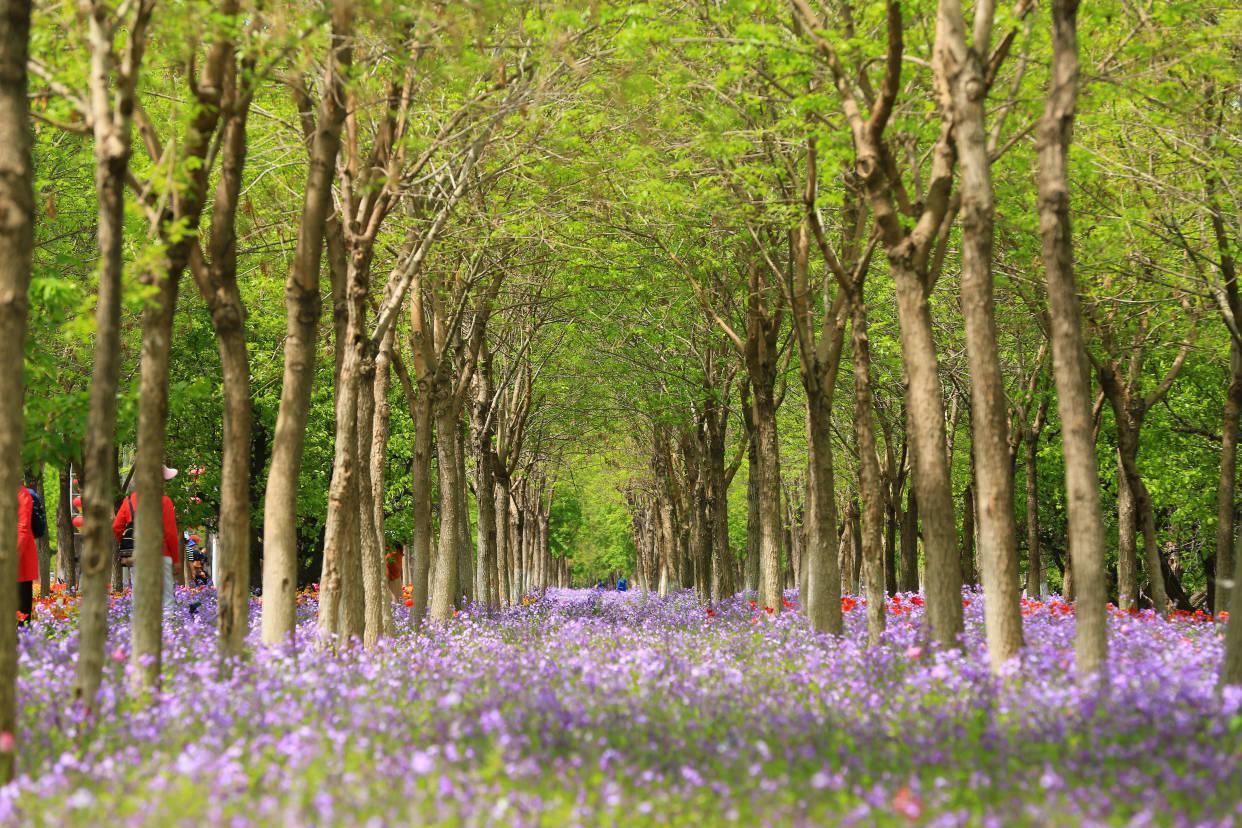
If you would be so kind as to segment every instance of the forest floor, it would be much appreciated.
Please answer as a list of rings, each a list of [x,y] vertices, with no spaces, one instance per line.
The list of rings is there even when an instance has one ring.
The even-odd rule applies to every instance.
[[[413,632],[404,607],[396,606],[398,634],[370,652],[324,653],[313,647],[315,598],[301,598],[299,637],[287,648],[256,651],[222,680],[215,664],[214,594],[183,591],[165,633],[164,691],[150,704],[125,692],[129,598],[114,597],[100,725],[88,734],[70,704],[77,643],[73,604],[57,597],[42,602],[20,642],[21,778],[0,791],[0,823],[87,825],[297,825],[320,824],[545,825],[746,824],[1229,824],[1242,818],[1242,690],[1219,695],[1213,685],[1222,652],[1221,627],[1209,619],[1112,614],[1110,678],[1107,688],[1081,689],[1072,681],[1073,610],[1057,600],[1025,605],[1028,648],[1004,681],[989,676],[982,643],[981,596],[967,592],[965,648],[938,652],[920,642],[921,598],[901,595],[890,602],[885,644],[867,649],[862,601],[846,598],[848,634],[839,641],[811,633],[798,613],[767,614],[742,597],[706,610],[689,593],[669,597],[565,590],[499,613],[465,612],[445,627]]]

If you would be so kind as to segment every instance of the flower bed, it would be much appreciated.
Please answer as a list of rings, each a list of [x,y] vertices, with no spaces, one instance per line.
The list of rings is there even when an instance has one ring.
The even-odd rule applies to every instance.
[[[961,651],[938,651],[921,639],[922,600],[912,595],[890,600],[885,644],[867,649],[863,600],[846,598],[848,634],[839,641],[811,633],[796,612],[771,613],[739,597],[707,611],[688,594],[662,599],[631,593],[560,591],[498,614],[468,611],[444,627],[412,632],[405,607],[395,606],[399,634],[371,652],[324,653],[312,646],[314,597],[303,596],[294,646],[260,649],[222,680],[214,656],[214,594],[183,591],[165,633],[165,687],[153,704],[125,693],[128,597],[115,597],[99,726],[88,737],[70,702],[77,640],[73,617],[36,610],[36,622],[20,635],[21,779],[0,792],[0,823],[89,825],[404,824],[556,825],[565,824],[975,824],[990,818],[1005,824],[1125,823],[1186,824],[1242,820],[1242,689],[1218,694],[1213,685],[1222,653],[1221,627],[1208,618],[1112,614],[1109,687],[1081,689],[1072,679],[1074,613],[1058,600],[1024,603],[1028,648],[1004,681],[989,676],[982,641],[982,596],[965,594],[968,631]]]

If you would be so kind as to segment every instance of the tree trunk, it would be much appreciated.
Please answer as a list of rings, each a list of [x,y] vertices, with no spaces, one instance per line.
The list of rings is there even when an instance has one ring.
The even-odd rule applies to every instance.
[[[16,686],[18,660],[15,618],[18,560],[16,496],[22,480],[24,373],[23,369],[33,248],[34,201],[30,125],[27,92],[27,64],[31,15],[30,0],[16,0],[6,5],[0,18],[0,204],[3,208],[0,224],[0,359],[6,367],[0,382],[0,495],[8,499],[8,508],[0,509],[0,731],[12,737],[18,733]],[[7,783],[15,777],[17,749],[11,745],[0,751],[0,783]]]
[[[907,491],[907,504],[902,516],[900,533],[901,537],[901,562],[899,584],[899,591],[909,593],[919,592],[918,563],[918,516],[917,499],[912,485]]]
[[[332,46],[322,99],[315,128],[294,257],[286,284],[286,336],[284,371],[264,507],[264,579],[263,641],[270,645],[290,639],[294,628],[297,580],[297,494],[317,348],[316,338],[321,308],[319,292],[319,267],[326,221],[332,200],[332,187],[345,112],[343,83],[352,62],[352,7],[348,0],[334,0],[332,11]]]
[[[1215,580],[1208,585],[1209,606],[1213,614],[1229,607],[1231,590],[1239,587],[1235,579],[1231,586],[1229,579],[1233,569],[1235,534],[1237,460],[1240,418],[1242,414],[1242,347],[1235,339],[1231,339],[1230,350],[1231,381],[1228,387],[1222,421],[1222,438],[1217,507]]]
[[[1039,540],[1037,462],[1038,434],[1027,434],[1023,441],[1026,453],[1025,486],[1026,510],[1026,536],[1028,556],[1027,581],[1027,595],[1040,600],[1045,594],[1045,575]]]
[[[458,417],[450,402],[438,395],[436,402],[437,454],[440,477],[440,526],[434,585],[431,591],[429,615],[433,621],[445,622],[451,619],[460,593],[459,576],[460,512],[464,505],[460,501],[462,489],[456,453]]]
[[[430,589],[429,579],[432,549],[431,456],[433,448],[433,409],[429,386],[420,378],[413,414],[415,432],[411,474],[413,520],[411,549],[413,562],[412,569],[411,618],[417,623],[426,615]]]
[[[745,566],[745,590],[757,593],[759,588],[760,554],[762,540],[759,509],[760,496],[759,492],[760,482],[758,436],[752,432],[748,452],[747,511],[747,546]]]
[[[373,473],[374,447],[377,410],[376,397],[377,369],[375,357],[369,346],[364,353],[357,412],[358,462],[359,473],[357,481],[360,563],[364,606],[363,646],[372,649],[391,626],[391,596],[387,584],[384,540],[376,520],[377,504]]]
[[[43,535],[36,539],[37,549],[40,591],[40,596],[46,596],[50,594],[52,580],[51,569],[51,552],[50,535],[46,530]],[[41,462],[36,465],[35,478],[35,489],[42,503],[46,504],[47,500],[44,483],[45,475],[45,465]],[[3,202],[3,191],[0,189],[0,202]],[[3,161],[0,157],[0,169],[3,169]],[[0,320],[3,318],[3,310],[0,309]],[[0,298],[0,308],[3,306],[3,298]],[[0,286],[4,278],[0,275]],[[1,248],[4,242],[0,242]],[[0,327],[4,324],[0,321]]]
[[[498,601],[498,606],[509,606],[512,602],[512,573],[509,566],[509,533],[508,529],[509,495],[508,481],[497,476],[494,482],[494,504],[493,517],[495,532],[496,582]]]
[[[883,563],[885,590],[888,595],[896,594],[898,577],[897,568],[897,544],[900,516],[893,502],[886,499],[884,514]]]
[[[352,600],[342,603],[342,593],[348,589],[352,593],[357,584],[344,582],[351,574],[349,545],[357,540],[359,502],[357,472],[359,466],[357,426],[358,422],[361,358],[350,341],[360,337],[359,328],[361,320],[355,318],[352,306],[347,326],[341,366],[336,384],[334,459],[328,499],[320,590],[318,627],[322,643],[329,644],[338,634],[348,640],[346,631],[338,626],[339,613],[348,612]]]
[[[1242,685],[1242,555],[1235,555],[1233,574],[1234,587],[1231,593],[1230,615],[1225,634],[1225,656],[1221,668],[1220,685]]]
[[[1166,590],[1156,532],[1152,499],[1137,466],[1138,441],[1139,437],[1137,425],[1118,421],[1118,448],[1121,465],[1134,501],[1134,508],[1143,538],[1143,560],[1147,573],[1149,596],[1157,612],[1164,616],[1169,608],[1168,594]],[[1117,411],[1118,418],[1125,417],[1125,412]]]
[[[752,382],[752,400],[756,427],[759,471],[760,579],[759,603],[762,608],[770,607],[778,613],[782,607],[781,569],[781,534],[782,529],[780,467],[775,400],[771,383],[760,382],[756,384]]]
[[[217,322],[218,348],[222,366],[224,405],[224,424],[220,501],[217,592],[219,599],[219,630],[222,660],[241,654],[249,624],[250,574],[250,453],[252,416],[248,356],[240,317],[236,317],[236,324]],[[212,318],[223,315],[217,311]]]
[[[907,380],[907,408],[914,483],[921,512],[924,538],[926,613],[933,640],[945,646],[955,646],[963,627],[961,595],[962,575],[958,554],[954,508],[950,485],[943,399],[927,295],[921,278],[908,263],[890,256],[890,265],[896,286],[903,363]]]
[[[134,519],[133,593],[131,629],[131,684],[137,692],[157,689],[161,670],[164,530],[163,523],[164,467],[168,402],[168,377],[173,317],[175,310],[180,272],[171,265],[166,273],[157,275],[158,299],[143,310],[137,445],[133,476],[134,489],[137,494]]]
[[[373,525],[381,555],[387,550],[389,543],[385,529],[386,467],[390,434],[391,408],[389,401],[392,356],[395,343],[395,327],[390,326],[381,341],[375,364],[375,375],[372,395],[375,405],[372,429],[370,460],[371,504],[373,511]],[[385,566],[381,586],[385,590],[380,610],[386,634],[391,635],[395,633],[390,597],[387,593],[387,574]],[[408,565],[408,555],[403,555],[402,568]]]
[[[474,545],[471,538],[470,527],[468,480],[465,465],[466,446],[465,425],[459,417],[458,426],[455,432],[454,458],[457,465],[458,497],[459,508],[458,513],[458,589],[460,602],[464,608],[475,600],[474,582],[475,574]]]
[[[121,290],[125,180],[130,162],[134,73],[141,64],[146,25],[151,12],[151,3],[139,3],[130,35],[130,73],[118,80],[116,96],[120,105],[114,111],[106,106],[111,97],[110,67],[116,59],[104,20],[89,17],[91,52],[90,84],[94,101],[95,183],[98,205],[96,236],[100,257],[93,368],[87,428],[84,444],[83,493],[84,514],[78,670],[76,696],[88,711],[93,711],[102,672],[106,635],[109,574],[117,563],[111,526],[114,514],[116,399],[121,358],[120,339]]]
[[[72,479],[70,463],[66,463],[58,472],[59,492],[57,511],[57,554],[58,574],[61,582],[71,589],[77,587],[77,554],[75,546],[75,528],[72,523]]]
[[[1051,0],[1053,54],[1048,97],[1037,131],[1039,220],[1050,315],[1054,370],[1065,457],[1069,545],[1076,595],[1076,642],[1077,668],[1082,677],[1099,673],[1107,667],[1107,630],[1103,526],[1093,432],[1092,402],[1073,262],[1068,173],[1068,153],[1077,99],[1079,71],[1076,22],[1078,0]]]
[[[961,543],[961,567],[964,584],[974,586],[977,582],[975,564],[975,518],[976,512],[973,481],[968,484],[963,493],[963,521]]]
[[[1019,654],[1023,641],[1016,520],[1008,437],[1007,406],[999,359],[993,292],[992,264],[995,206],[985,121],[987,86],[985,66],[989,58],[992,6],[975,7],[977,42],[967,45],[964,17],[959,0],[940,0],[933,63],[945,117],[950,119],[960,172],[961,271],[960,293],[971,382],[972,442],[977,504],[981,578],[984,591],[985,630],[993,673]]]
[[[866,312],[862,291],[863,284],[859,280],[854,287],[854,294],[850,297],[852,358],[854,381],[854,427],[859,459],[860,498],[862,502],[861,529],[861,553],[864,579],[866,585],[868,642],[872,647],[879,644],[885,628],[886,608],[883,543],[882,538],[884,501],[873,418],[874,406],[870,374],[871,362]]]
[[[1137,607],[1138,587],[1136,531],[1137,519],[1134,498],[1118,453],[1117,459],[1118,517],[1118,562],[1117,566],[1118,588],[1118,607],[1125,612]]]

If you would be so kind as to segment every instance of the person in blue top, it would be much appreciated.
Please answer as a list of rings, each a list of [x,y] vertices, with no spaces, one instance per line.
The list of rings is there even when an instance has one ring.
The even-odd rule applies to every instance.
[[[628,584],[626,578],[623,576],[617,580],[616,590],[619,592],[625,592],[628,588]]]

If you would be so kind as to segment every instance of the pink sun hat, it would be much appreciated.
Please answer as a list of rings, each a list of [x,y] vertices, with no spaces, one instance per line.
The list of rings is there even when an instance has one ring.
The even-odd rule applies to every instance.
[[[163,476],[165,481],[169,481],[176,477],[178,473],[177,469],[164,466],[163,469]]]

